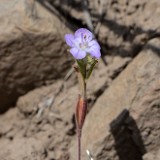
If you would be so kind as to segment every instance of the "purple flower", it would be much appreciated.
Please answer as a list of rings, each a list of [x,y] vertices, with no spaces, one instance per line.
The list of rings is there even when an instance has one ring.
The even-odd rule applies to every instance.
[[[99,58],[101,55],[100,51],[100,47],[97,41],[93,39],[93,34],[88,30],[84,28],[81,28],[77,30],[74,35],[70,34],[66,34],[65,37],[66,43],[71,47],[70,51],[73,56],[77,59],[84,59],[82,58],[86,57],[87,53],[89,53],[92,57]]]

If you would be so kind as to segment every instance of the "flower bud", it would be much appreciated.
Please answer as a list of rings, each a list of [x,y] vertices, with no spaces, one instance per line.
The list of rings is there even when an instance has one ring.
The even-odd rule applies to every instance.
[[[79,99],[76,107],[76,113],[75,117],[76,115],[77,129],[82,129],[83,124],[86,116],[87,108],[87,99],[84,98],[79,95]]]

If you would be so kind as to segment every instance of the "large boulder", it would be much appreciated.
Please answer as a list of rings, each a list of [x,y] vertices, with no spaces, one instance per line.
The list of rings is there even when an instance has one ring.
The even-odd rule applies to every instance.
[[[65,25],[65,24],[60,21],[58,17],[57,17],[36,1],[32,0],[11,0],[13,1],[5,0],[1,0],[0,3],[0,35],[1,33],[0,42],[0,107],[0,111],[4,111],[6,107],[14,105],[14,104],[19,96],[24,94],[28,91],[36,87],[47,84],[49,82],[61,77],[65,75],[69,65],[71,61],[70,55],[66,53],[66,47],[64,41],[64,33],[70,32]]]
[[[144,49],[127,67],[115,80],[112,84],[100,97],[96,102],[92,110],[88,114],[83,128],[82,137],[82,151],[83,159],[87,159],[87,155],[85,151],[88,149],[95,158],[99,160],[107,160],[111,159],[118,160],[118,159],[125,160],[142,160],[143,155],[148,151],[152,152],[153,151],[158,149],[160,145],[160,115],[160,55],[159,40],[149,43]],[[70,150],[71,160],[76,159],[76,149],[75,151],[76,141]]]

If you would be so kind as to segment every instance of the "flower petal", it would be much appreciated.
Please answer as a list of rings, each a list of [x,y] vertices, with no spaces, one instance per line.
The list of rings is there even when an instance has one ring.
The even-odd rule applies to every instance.
[[[92,47],[95,48],[99,48],[100,50],[100,46],[96,40],[93,40],[89,42],[88,45],[91,49]]]
[[[82,59],[86,56],[86,52],[78,49],[76,48],[71,48],[70,51],[73,56],[77,59]]]
[[[66,34],[65,37],[66,43],[71,47],[73,47],[74,43],[73,45],[74,40],[74,36],[71,34]]]
[[[80,45],[81,44],[82,44],[81,38],[79,37],[75,37],[73,42],[74,46],[72,47],[75,47],[79,49]]]
[[[93,37],[93,34],[87,29],[85,28],[82,28],[78,29],[75,33],[75,37],[81,37],[82,39],[82,41],[87,42],[91,41]]]
[[[87,50],[87,51],[91,56],[96,58],[100,58],[101,56],[100,48],[98,47],[92,47],[88,49]]]

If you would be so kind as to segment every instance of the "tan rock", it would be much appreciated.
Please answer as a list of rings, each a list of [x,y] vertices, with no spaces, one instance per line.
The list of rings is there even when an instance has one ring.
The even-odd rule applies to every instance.
[[[159,41],[153,41],[134,59],[112,84],[102,95],[97,101],[87,117],[84,125],[82,139],[82,147],[83,159],[87,159],[87,154],[84,152],[88,149],[95,158],[99,160],[107,160],[112,159],[116,160],[120,159],[127,160],[138,160],[142,159],[143,154],[149,150],[154,150],[160,146],[160,135],[159,137],[160,129],[160,116],[160,66],[159,47]],[[76,158],[75,144],[73,144],[73,148],[71,150],[71,160]],[[156,42],[158,44],[156,47]]]
[[[1,49],[0,58],[0,111],[4,111],[8,106],[14,105],[15,101],[19,96],[24,94],[28,91],[38,86],[44,85],[50,81],[52,81],[65,75],[69,65],[71,64],[71,56],[66,53],[66,46],[64,42],[64,34],[70,32],[62,22],[58,18],[37,2],[33,0],[15,0],[11,1],[7,0],[0,0],[0,12],[1,10],[0,19],[0,51]]]
[[[151,152],[150,152],[146,154],[143,156],[143,160],[159,160],[160,158],[160,150],[155,151]]]
[[[0,158],[3,159],[4,159],[4,157],[8,160],[15,160],[30,159],[31,156],[34,159],[40,160],[41,158],[39,157],[43,157],[43,155],[45,151],[43,145],[42,146],[41,141],[34,138],[30,138],[26,139],[22,138],[18,138],[20,139],[13,140],[13,144],[11,147],[10,142],[11,141],[5,140],[1,141],[1,142],[5,148],[6,146],[8,147],[7,150],[1,150],[0,153]]]

